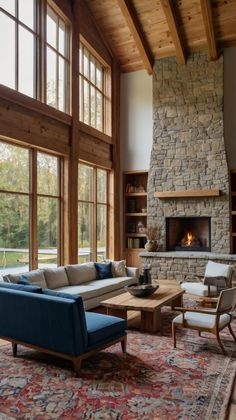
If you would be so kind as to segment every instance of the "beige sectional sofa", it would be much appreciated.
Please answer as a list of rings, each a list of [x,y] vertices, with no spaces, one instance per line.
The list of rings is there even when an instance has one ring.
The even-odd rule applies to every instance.
[[[33,284],[36,284],[43,288],[47,288],[56,291],[74,295],[80,295],[83,300],[85,309],[87,310],[99,306],[101,301],[118,295],[124,292],[124,286],[136,283],[138,280],[138,269],[125,267],[125,269],[119,270],[115,270],[115,264],[112,270],[113,277],[104,279],[97,279],[97,272],[94,263],[90,262],[85,264],[68,265],[64,267],[39,269],[27,273],[23,273],[15,275],[9,274],[3,277],[4,281],[16,283],[23,280],[28,281]]]

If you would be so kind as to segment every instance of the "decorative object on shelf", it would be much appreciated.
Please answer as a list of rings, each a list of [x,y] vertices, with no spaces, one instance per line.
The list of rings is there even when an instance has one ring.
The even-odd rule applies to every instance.
[[[141,211],[143,213],[147,213],[147,208],[142,208]]]
[[[144,187],[142,186],[144,185],[140,185],[136,187],[135,188],[135,192],[138,193],[145,193],[146,191]]]
[[[154,252],[158,250],[158,244],[159,230],[158,226],[154,225],[155,226],[149,226],[147,227],[145,232],[146,234],[147,241],[145,245],[145,249],[149,252]]]
[[[146,229],[142,221],[138,221],[136,228],[136,232],[139,233],[145,233]]]
[[[139,285],[141,284],[133,284],[135,285],[124,286],[125,290],[129,292],[131,294],[136,297],[141,297],[141,298],[149,296],[153,294],[159,287],[159,285],[155,285],[155,286],[147,284]]]
[[[136,231],[136,227],[134,222],[128,222],[127,225],[127,232],[130,233],[135,233]]]
[[[136,211],[136,200],[132,198],[130,198],[128,202],[128,212],[131,213],[135,213]]]

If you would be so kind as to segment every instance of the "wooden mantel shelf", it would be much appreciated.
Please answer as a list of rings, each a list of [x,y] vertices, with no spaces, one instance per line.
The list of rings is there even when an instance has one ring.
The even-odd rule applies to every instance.
[[[159,198],[170,198],[199,197],[213,197],[220,196],[220,190],[218,189],[211,189],[207,190],[196,190],[170,191],[154,192],[154,197]]]

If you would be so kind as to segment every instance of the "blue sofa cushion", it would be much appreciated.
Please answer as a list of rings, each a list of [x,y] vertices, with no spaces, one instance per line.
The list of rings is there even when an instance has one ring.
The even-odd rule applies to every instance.
[[[94,263],[97,272],[98,278],[99,279],[106,279],[111,278],[113,277],[112,272],[112,262],[108,262],[110,263]]]
[[[90,346],[99,345],[99,343],[105,341],[110,338],[111,340],[113,336],[124,334],[127,326],[126,320],[117,317],[90,312],[85,312],[86,322],[87,326],[88,340],[88,345]]]
[[[38,286],[29,284],[20,284],[8,283],[2,282],[4,283],[0,283],[0,287],[3,288],[14,290],[24,291],[34,293],[42,293],[42,288]]]

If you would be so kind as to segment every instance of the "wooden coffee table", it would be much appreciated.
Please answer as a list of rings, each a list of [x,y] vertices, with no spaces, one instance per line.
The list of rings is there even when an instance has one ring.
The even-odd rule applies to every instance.
[[[161,329],[161,307],[170,305],[172,309],[176,306],[182,306],[182,299],[184,291],[179,288],[170,286],[165,286],[161,285],[157,291],[153,295],[143,298],[138,298],[133,296],[127,292],[101,302],[101,305],[107,308],[107,314],[121,317],[127,320],[127,312],[132,310],[141,312],[141,330],[153,333]]]

